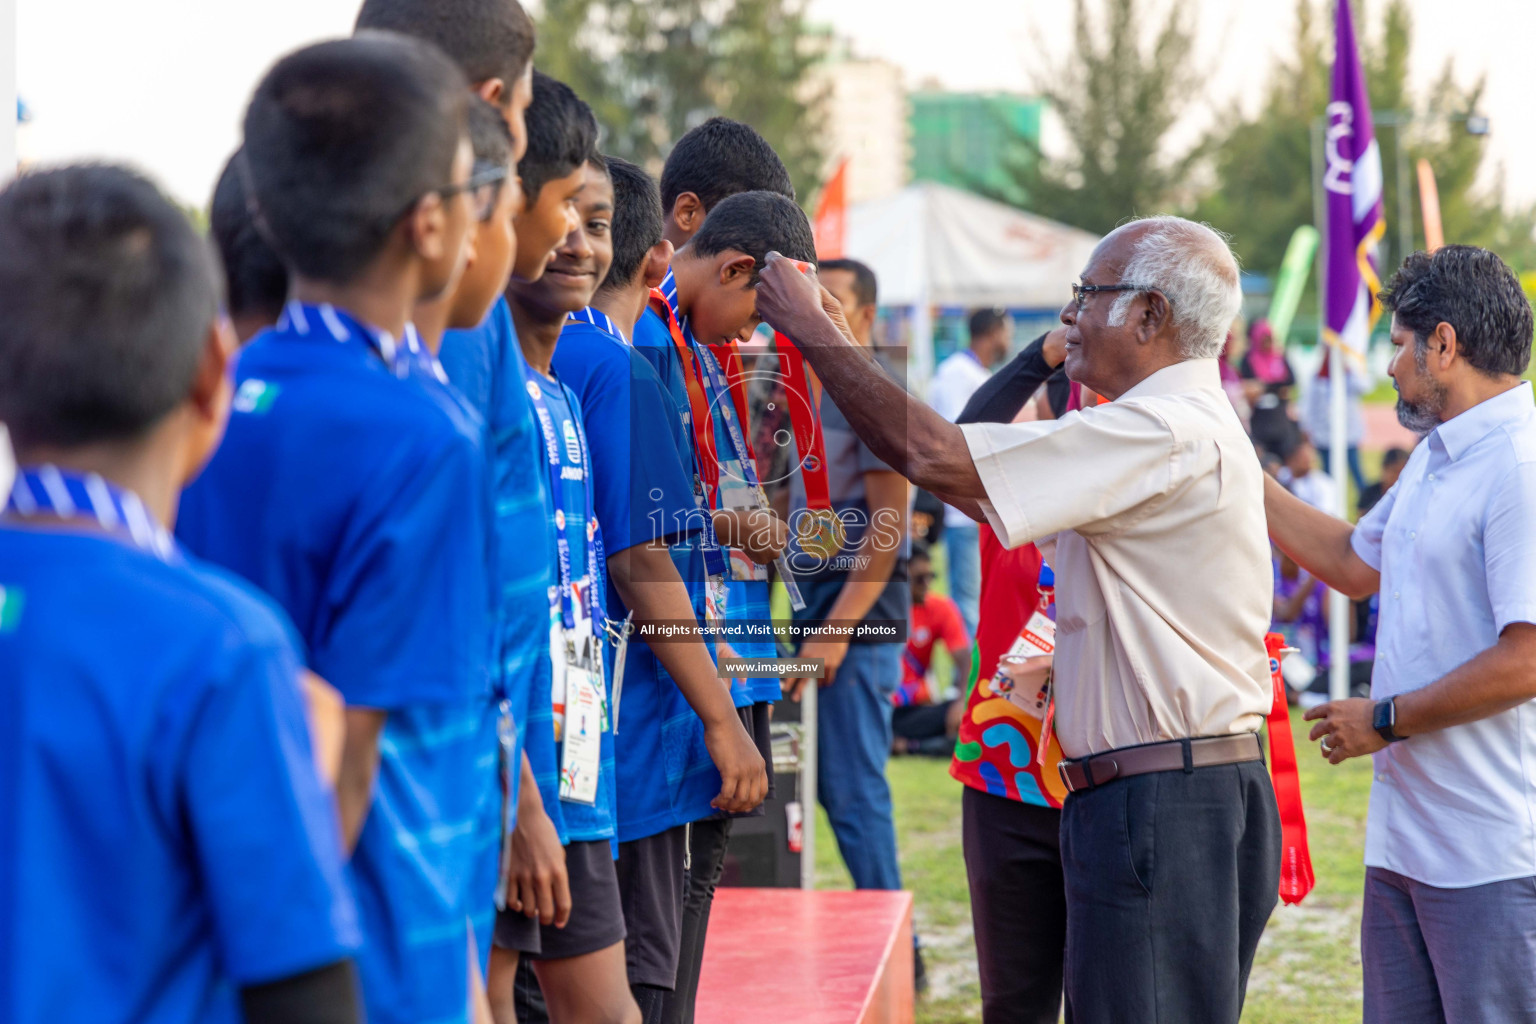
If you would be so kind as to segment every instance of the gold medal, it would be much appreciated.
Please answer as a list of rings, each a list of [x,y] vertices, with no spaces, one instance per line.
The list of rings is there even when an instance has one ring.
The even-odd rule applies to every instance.
[[[845,540],[845,532],[843,524],[835,511],[831,509],[807,509],[796,521],[797,540],[802,551],[816,558],[830,559],[842,550]]]

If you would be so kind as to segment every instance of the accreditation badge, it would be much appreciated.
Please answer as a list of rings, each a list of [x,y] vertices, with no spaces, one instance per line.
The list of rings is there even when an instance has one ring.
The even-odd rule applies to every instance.
[[[565,734],[562,743],[559,797],[562,801],[590,805],[595,805],[601,756],[601,740],[605,719],[601,677],[586,666],[570,666],[567,670]]]

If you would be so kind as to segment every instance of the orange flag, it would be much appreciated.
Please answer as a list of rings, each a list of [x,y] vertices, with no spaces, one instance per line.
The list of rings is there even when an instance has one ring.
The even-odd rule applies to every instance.
[[[1444,244],[1441,216],[1437,185],[1433,170],[1428,160],[1421,157],[1417,162],[1417,170],[1427,251],[1433,252]]]
[[[839,163],[823,189],[813,222],[813,228],[818,259],[823,260],[841,258],[844,254],[846,226],[846,176],[848,161],[845,156]]]

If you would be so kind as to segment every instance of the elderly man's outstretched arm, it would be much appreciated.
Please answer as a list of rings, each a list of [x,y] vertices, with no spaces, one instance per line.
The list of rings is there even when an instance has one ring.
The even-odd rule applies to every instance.
[[[854,343],[824,307],[821,287],[789,260],[770,252],[757,289],[757,310],[764,321],[795,341],[858,435],[874,454],[918,486],[939,494],[973,518],[983,518],[977,501],[987,494],[960,429],[904,390]],[[857,401],[844,401],[845,396],[857,396]]]

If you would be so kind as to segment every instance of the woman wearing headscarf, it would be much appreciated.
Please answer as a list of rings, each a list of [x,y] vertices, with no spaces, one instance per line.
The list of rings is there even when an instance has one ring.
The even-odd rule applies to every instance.
[[[1249,329],[1249,347],[1238,365],[1238,372],[1244,383],[1251,408],[1250,431],[1255,443],[1269,451],[1278,451],[1294,428],[1290,407],[1296,377],[1267,319],[1257,319]]]

